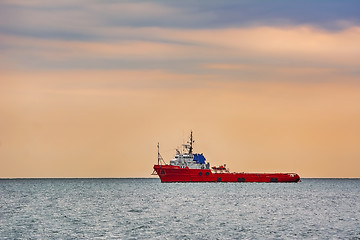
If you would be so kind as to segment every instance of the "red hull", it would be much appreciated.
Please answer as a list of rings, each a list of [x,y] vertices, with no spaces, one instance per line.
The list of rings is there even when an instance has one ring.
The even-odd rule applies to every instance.
[[[180,168],[179,166],[165,165],[154,165],[154,169],[160,178],[162,182],[300,182],[300,176],[294,173],[227,173],[229,172],[214,173],[209,169],[198,169]]]

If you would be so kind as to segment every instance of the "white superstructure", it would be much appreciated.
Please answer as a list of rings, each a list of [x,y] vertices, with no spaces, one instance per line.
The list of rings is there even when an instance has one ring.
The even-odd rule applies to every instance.
[[[207,169],[211,168],[209,163],[205,163],[206,160],[203,154],[193,154],[192,150],[193,150],[192,144],[194,143],[192,136],[192,132],[191,131],[190,140],[190,141],[185,144],[182,145],[184,149],[185,153],[181,153],[177,148],[175,157],[171,160],[170,161],[170,165],[177,166],[181,166],[179,167],[184,168],[188,167],[190,169]]]
[[[189,167],[187,168],[194,169],[209,169],[210,165],[209,163],[199,163],[195,160],[194,159],[194,155],[192,154],[176,154],[174,158],[175,159],[170,160],[170,165],[179,166],[182,168]]]

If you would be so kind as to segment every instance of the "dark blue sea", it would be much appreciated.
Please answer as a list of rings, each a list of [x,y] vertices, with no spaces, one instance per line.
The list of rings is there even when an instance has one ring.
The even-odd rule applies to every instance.
[[[0,184],[0,239],[360,239],[360,179],[304,179],[299,183],[160,183],[160,179],[1,179]]]

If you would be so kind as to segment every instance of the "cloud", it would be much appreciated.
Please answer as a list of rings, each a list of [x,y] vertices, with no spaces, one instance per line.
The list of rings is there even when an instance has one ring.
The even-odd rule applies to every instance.
[[[345,79],[357,78],[360,59],[360,27],[354,27],[336,32],[321,30],[307,26],[288,28],[266,27],[219,29],[204,29],[200,30],[186,29],[151,28],[105,28],[98,31],[107,40],[101,41],[89,41],[54,39],[46,39],[2,34],[1,60],[3,69],[107,69],[160,70],[168,72],[187,72],[193,74],[207,74],[209,70],[213,74],[226,74],[233,79],[244,80],[264,80],[270,77],[292,80],[308,79],[312,80],[317,77],[332,79],[334,74]]]
[[[106,2],[92,1],[61,1],[41,2],[36,0],[26,1],[1,1],[0,6],[0,69],[55,70],[97,69],[150,70],[162,70],[166,72],[185,72],[191,74],[205,74],[209,71],[220,76],[225,74],[229,78],[242,80],[247,79],[257,80],[272,76],[271,78],[312,79],[316,76],[326,79],[331,73],[342,74],[347,78],[359,77],[359,17],[356,13],[357,1],[340,2],[308,2],[304,5],[302,1],[282,2],[263,2],[255,4],[251,1],[208,1],[206,5],[201,3],[170,1],[165,2],[155,1],[110,1]],[[234,66],[248,66],[244,69],[235,69]],[[332,25],[337,31],[332,28],[324,25]],[[259,69],[263,73],[255,73]]]
[[[114,27],[170,27],[182,27],[186,26],[190,27],[193,23],[207,18],[206,14],[194,14],[188,13],[186,9],[173,7],[155,2],[144,2],[122,1],[115,2],[83,1],[71,2],[67,1],[61,2],[48,2],[43,4],[36,1],[22,2],[24,1],[7,1],[0,4],[0,32],[22,36],[35,37],[49,39],[82,40],[90,41],[104,38],[97,32],[103,28]]]
[[[307,1],[278,1],[274,2],[264,1],[255,3],[251,1],[209,1],[205,4],[201,3],[186,1],[105,1],[56,1],[47,2],[34,0],[28,1],[6,1],[0,2],[0,32],[10,34],[52,39],[90,40],[105,39],[98,32],[101,28],[116,27],[142,28],[148,27],[187,29],[212,29],[257,27],[264,26],[270,27],[309,26],[331,30],[343,30],[360,24],[360,18],[357,11],[359,7],[358,1],[348,1],[344,2],[332,1],[321,2]]]

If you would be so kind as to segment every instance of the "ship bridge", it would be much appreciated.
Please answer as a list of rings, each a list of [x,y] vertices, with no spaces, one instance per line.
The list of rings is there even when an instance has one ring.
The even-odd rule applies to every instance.
[[[175,159],[170,160],[170,165],[176,166],[180,166],[182,168],[189,167],[187,168],[194,169],[208,169],[210,168],[210,164],[208,163],[206,163],[206,158],[202,155],[204,154],[194,154],[190,153],[192,154],[176,154],[174,158]]]

